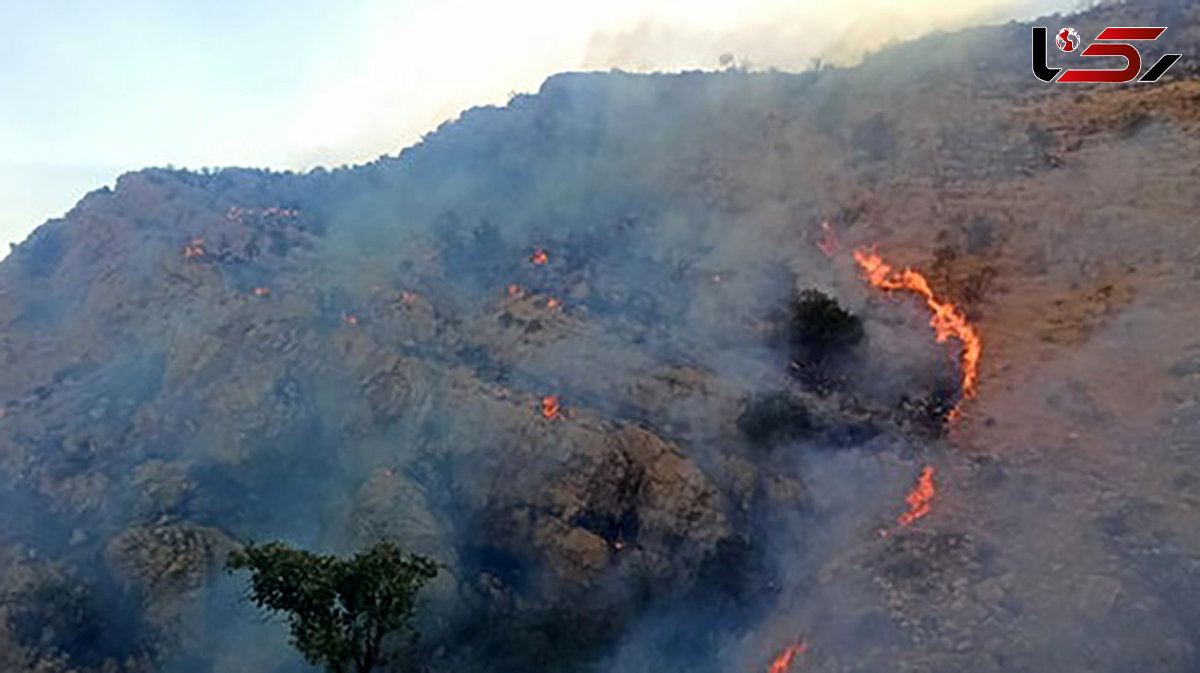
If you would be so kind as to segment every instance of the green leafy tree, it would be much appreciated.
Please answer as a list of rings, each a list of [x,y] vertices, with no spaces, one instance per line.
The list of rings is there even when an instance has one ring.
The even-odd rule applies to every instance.
[[[248,544],[230,554],[227,563],[229,570],[250,570],[250,599],[261,608],[286,614],[293,644],[310,664],[323,666],[331,673],[368,673],[387,659],[389,646],[412,643],[418,635],[409,624],[415,609],[415,596],[426,582],[436,576],[438,565],[430,559],[404,552],[392,542],[382,541],[348,559],[293,549],[282,543]]]

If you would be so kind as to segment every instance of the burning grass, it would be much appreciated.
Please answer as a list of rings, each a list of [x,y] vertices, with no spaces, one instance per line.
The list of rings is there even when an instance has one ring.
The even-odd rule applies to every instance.
[[[934,481],[935,469],[927,465],[921,471],[917,483],[905,498],[909,509],[897,517],[897,523],[901,526],[908,526],[929,514],[931,510],[931,503],[936,494],[936,490]]]
[[[555,395],[547,395],[541,399],[540,404],[542,417],[548,420],[554,420],[560,417],[561,411],[560,399]]]
[[[767,673],[787,673],[798,656],[806,652],[809,647],[807,643],[801,642],[800,644],[786,647],[772,662]]]
[[[961,365],[962,375],[961,390],[963,398],[969,399],[975,396],[978,363],[982,352],[982,341],[975,327],[968,323],[961,310],[952,303],[939,300],[934,294],[925,276],[918,272],[907,268],[897,271],[877,254],[860,249],[854,252],[855,261],[863,271],[864,277],[872,286],[885,290],[903,290],[915,293],[923,298],[931,312],[930,325],[934,328],[936,341],[940,343],[954,338],[962,342]],[[951,412],[951,416],[956,415],[956,410]]]

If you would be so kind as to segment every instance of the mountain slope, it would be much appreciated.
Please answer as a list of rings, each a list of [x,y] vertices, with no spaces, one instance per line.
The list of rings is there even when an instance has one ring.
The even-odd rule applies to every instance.
[[[1028,72],[1029,26],[1012,24],[931,37],[875,54],[859,67],[802,73],[564,74],[502,108],[474,109],[399,155],[357,167],[300,174],[233,169],[202,173],[147,168],[89,195],[63,219],[46,223],[0,265],[0,462],[5,610],[0,656],[7,670],[300,670],[279,633],[236,602],[237,581],[218,572],[222,555],[239,540],[281,537],[320,551],[346,552],[383,535],[447,564],[423,611],[424,661],[434,670],[756,670],[800,635],[812,642],[808,670],[1163,670],[1194,670],[1198,660],[1194,442],[1197,438],[1197,161],[1200,151],[1200,5],[1192,1],[1102,7],[1071,19],[1085,37],[1105,25],[1170,25],[1164,44],[1142,52],[1186,51],[1167,82],[1127,87],[1045,87]],[[937,293],[961,306],[985,339],[978,396],[949,418],[957,376],[954,345],[934,343],[922,305],[866,287],[849,253],[860,245],[924,271]],[[827,357],[798,362],[786,314],[814,287],[861,321],[862,335]],[[884,536],[923,464],[938,465],[935,510],[917,526]],[[822,220],[835,232],[837,251],[824,255]]]

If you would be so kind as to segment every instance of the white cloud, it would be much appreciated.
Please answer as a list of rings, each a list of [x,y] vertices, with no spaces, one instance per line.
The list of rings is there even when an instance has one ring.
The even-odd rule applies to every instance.
[[[890,41],[914,37],[935,30],[1009,19],[1047,9],[1046,3],[1027,0],[975,0],[950,4],[941,0],[865,0],[858,3],[768,0],[748,0],[740,3],[712,0],[641,2],[622,0],[601,5],[532,0],[492,3],[458,0],[397,16],[352,70],[312,91],[284,135],[289,166],[366,161],[416,141],[423,134],[472,105],[503,104],[509,93],[534,91],[547,76],[560,71],[622,69],[632,71],[715,69],[721,54],[728,52],[753,67],[798,70],[808,67],[814,57],[847,62]]]

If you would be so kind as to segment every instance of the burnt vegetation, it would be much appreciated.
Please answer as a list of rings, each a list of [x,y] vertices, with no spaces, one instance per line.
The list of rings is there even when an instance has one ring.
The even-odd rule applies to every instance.
[[[785,390],[754,395],[747,400],[744,410],[738,418],[737,422],[738,428],[745,437],[755,444],[770,447],[779,443],[804,439],[810,439],[816,436],[820,428],[817,420],[801,398]]]
[[[787,308],[773,317],[771,344],[787,353],[787,372],[797,385],[778,390],[756,393],[746,398],[736,422],[739,432],[753,445],[769,449],[781,444],[801,441],[816,445],[839,447],[853,446],[875,436],[879,431],[854,396],[854,373],[861,364],[865,333],[861,319],[845,309],[833,298],[819,290],[807,289],[793,295],[788,301]],[[837,398],[832,404],[821,400],[830,397]]]
[[[857,348],[863,341],[865,336],[861,319],[846,310],[833,298],[815,289],[806,289],[791,298],[785,314],[777,328],[777,338],[787,349],[790,370],[793,376],[809,389],[821,395],[826,395],[846,385],[850,368],[854,363]]]

